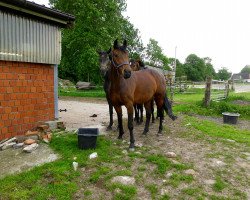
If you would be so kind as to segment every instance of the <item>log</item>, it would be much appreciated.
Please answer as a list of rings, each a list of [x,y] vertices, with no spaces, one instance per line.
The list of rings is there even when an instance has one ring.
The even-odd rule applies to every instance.
[[[76,87],[78,90],[86,90],[95,88],[96,86],[89,82],[79,82],[81,81],[77,82]]]

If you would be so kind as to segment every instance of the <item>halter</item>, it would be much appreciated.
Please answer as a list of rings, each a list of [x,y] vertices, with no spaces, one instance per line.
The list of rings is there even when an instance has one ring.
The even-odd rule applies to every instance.
[[[112,60],[111,58],[112,63],[117,69],[122,66],[125,65],[129,65],[129,62],[125,62],[118,65],[114,62],[113,57],[113,52],[111,55]]]

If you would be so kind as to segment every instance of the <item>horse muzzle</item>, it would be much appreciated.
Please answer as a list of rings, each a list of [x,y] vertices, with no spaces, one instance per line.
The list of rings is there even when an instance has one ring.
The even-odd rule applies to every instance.
[[[129,71],[125,70],[124,73],[124,78],[127,79],[131,77],[131,71]]]

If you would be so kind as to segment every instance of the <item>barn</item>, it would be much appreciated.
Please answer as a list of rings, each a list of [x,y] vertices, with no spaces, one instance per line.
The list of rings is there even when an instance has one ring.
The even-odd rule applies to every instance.
[[[28,130],[34,129],[38,124],[42,122],[54,120],[58,118],[58,94],[57,90],[58,84],[58,67],[61,57],[61,29],[72,27],[75,17],[69,14],[24,0],[0,0],[0,140],[14,136],[23,134]]]

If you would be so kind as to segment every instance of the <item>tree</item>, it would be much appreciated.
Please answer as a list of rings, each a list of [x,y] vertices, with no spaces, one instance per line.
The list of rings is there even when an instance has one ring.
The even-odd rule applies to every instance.
[[[190,54],[186,59],[184,65],[184,70],[188,80],[197,81],[201,81],[205,80],[206,76],[205,71],[206,73],[206,66],[205,61],[201,58],[194,54]]]
[[[75,81],[75,82],[79,80],[85,81],[89,80],[96,83],[100,83],[101,81],[99,70],[97,50],[106,50],[111,47],[115,39],[127,39],[130,46],[130,50],[134,53],[140,50],[135,47],[141,47],[142,43],[140,39],[139,32],[127,19],[123,17],[122,13],[126,8],[126,0],[83,0],[50,0],[50,4],[55,8],[65,12],[73,14],[76,18],[75,25],[72,29],[66,29],[62,31],[62,56],[61,63],[59,66],[59,77],[69,79]]]
[[[207,77],[211,77],[215,79],[217,79],[217,76],[214,68],[211,62],[212,60],[211,58],[207,57],[203,58],[203,59],[205,63],[205,76]]]
[[[241,71],[241,73],[250,73],[250,65],[246,65]]]
[[[217,75],[220,80],[228,80],[230,78],[231,74],[228,70],[229,69],[222,67],[224,68],[219,69]]]
[[[168,66],[169,61],[168,60],[167,56],[164,55],[163,52],[162,48],[159,45],[157,41],[151,38],[150,39],[148,45],[147,43],[146,52],[146,56],[149,61],[149,64],[154,66],[163,67],[166,69],[171,69]]]

